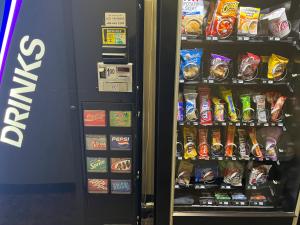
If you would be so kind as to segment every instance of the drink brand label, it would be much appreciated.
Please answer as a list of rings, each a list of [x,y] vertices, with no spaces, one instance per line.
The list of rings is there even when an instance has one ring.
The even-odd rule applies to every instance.
[[[88,179],[88,193],[108,193],[108,180],[106,179]]]
[[[113,150],[123,150],[130,151],[132,148],[132,136],[130,135],[110,135],[110,149]]]
[[[84,126],[89,127],[105,127],[106,125],[106,114],[105,110],[84,110]]]
[[[107,140],[106,135],[93,135],[87,134],[89,135],[85,135],[86,146],[86,150],[107,150]]]
[[[107,171],[107,159],[105,158],[99,158],[91,157],[87,157],[87,171],[89,172],[102,173],[106,173]]]
[[[131,127],[131,111],[110,111],[110,126],[113,127]]]
[[[131,194],[131,180],[111,180],[111,193],[114,194]]]
[[[111,172],[114,173],[131,173],[132,167],[132,163],[131,158],[111,158]]]

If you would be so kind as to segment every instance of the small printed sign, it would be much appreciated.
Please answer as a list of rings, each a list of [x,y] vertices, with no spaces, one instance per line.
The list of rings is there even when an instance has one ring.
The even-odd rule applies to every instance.
[[[108,192],[108,180],[106,179],[88,179],[88,193],[98,193],[102,194],[100,193],[107,194]]]
[[[107,159],[105,158],[88,157],[87,157],[87,171],[93,173],[106,173],[107,171]]]
[[[126,36],[127,28],[123,27],[124,28],[118,27],[102,27],[102,43],[103,45],[114,46],[126,46],[127,42],[126,41]]]
[[[114,173],[131,173],[132,167],[132,163],[131,158],[111,158],[111,172]]]
[[[111,193],[114,194],[131,194],[131,180],[111,180]]]
[[[110,126],[113,127],[131,127],[131,111],[110,111]]]
[[[110,135],[110,149],[113,150],[130,151],[132,148],[132,136],[130,135]]]
[[[105,12],[105,25],[108,26],[121,27],[125,27],[126,25],[126,13],[107,12]]]
[[[84,110],[84,126],[89,127],[105,127],[106,125],[106,111],[104,110]]]
[[[86,150],[107,150],[107,140],[106,135],[94,135],[89,134],[85,135],[86,146]]]

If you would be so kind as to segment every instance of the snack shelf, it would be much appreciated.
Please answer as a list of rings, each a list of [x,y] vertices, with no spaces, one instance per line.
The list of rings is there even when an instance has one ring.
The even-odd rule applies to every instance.
[[[269,79],[257,79],[250,81],[246,81],[234,78],[221,81],[216,80],[212,79],[207,79],[205,78],[201,80],[188,80],[180,79],[179,82],[180,84],[189,85],[205,84],[218,85],[246,85],[244,86],[251,85],[262,85],[260,84],[267,85],[275,85],[273,86],[282,85],[290,85],[290,81],[286,79],[278,81],[276,81]]]
[[[237,205],[233,204],[232,205],[232,201],[227,201],[228,204],[227,205],[225,200],[225,204],[215,205],[217,204],[197,205],[199,204],[189,205],[175,205],[174,208],[176,210],[184,210],[196,208],[224,208],[228,209],[233,208],[238,209],[242,208],[249,209],[274,209],[275,207],[271,205],[266,204],[268,203],[257,201],[259,202],[253,202],[247,201],[243,202],[244,204]]]
[[[279,163],[279,160],[276,160],[276,161],[269,158],[260,159],[252,156],[248,158],[243,158],[235,156],[231,157],[216,156],[212,156],[205,159],[195,159],[191,161],[205,161],[214,160],[221,161],[225,160],[238,161],[250,161],[267,162],[274,162]],[[185,160],[184,158],[180,156],[181,157],[176,157],[176,158],[178,161]],[[279,151],[280,153],[284,151],[285,150],[280,149]]]
[[[217,188],[221,190],[232,190],[241,189],[244,187],[242,186],[233,186],[229,184],[227,184],[223,183],[219,185],[217,184],[195,184],[183,185],[175,184],[175,190],[204,190]],[[246,189],[249,190],[256,190],[262,188],[260,187],[256,189]]]
[[[211,36],[205,37],[187,36],[181,35],[182,46],[194,44],[198,46],[200,44],[214,44],[218,43],[225,44],[223,43],[235,44],[244,43],[249,44],[247,43],[254,44],[252,43],[271,44],[277,43],[288,44],[294,46],[298,45],[297,44],[297,40],[293,37],[289,37],[282,39],[278,37],[266,36],[261,37],[257,36],[258,37],[238,36],[234,37],[234,36],[224,39],[221,39],[217,37],[209,37]]]
[[[223,127],[230,125],[238,127],[276,127],[285,127],[284,122],[269,122],[265,123],[251,122],[215,122],[211,125],[202,125],[198,122],[197,121],[191,122],[187,121],[189,122],[178,122],[179,126],[198,126],[202,127],[221,126],[225,126]]]

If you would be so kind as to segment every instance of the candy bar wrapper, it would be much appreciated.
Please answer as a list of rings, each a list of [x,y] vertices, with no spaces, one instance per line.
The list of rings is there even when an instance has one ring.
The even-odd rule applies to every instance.
[[[241,62],[240,63],[238,77],[244,80],[250,80],[254,78],[257,73],[257,70],[261,60],[260,61],[260,57],[256,55],[251,53],[247,53],[247,54],[242,56],[241,58]]]
[[[249,159],[249,146],[247,144],[247,133],[245,129],[240,128],[239,130],[238,128],[239,145],[239,152],[241,159],[247,159],[245,160]]]
[[[232,94],[231,90],[222,90],[221,93],[223,98],[228,105],[228,113],[230,120],[230,121],[235,122],[239,119],[238,118],[235,107],[233,100]]]
[[[237,31],[238,35],[253,36],[257,36],[258,22],[260,11],[260,9],[259,8],[247,7],[241,7],[239,8],[238,23],[238,29]]]
[[[200,124],[203,125],[212,125],[212,115],[211,106],[210,93],[210,89],[207,87],[201,87],[197,90],[199,90],[199,96],[200,114]]]
[[[225,149],[225,156],[228,157],[232,157],[234,152],[234,140],[236,127],[234,126],[228,126],[227,131],[227,137]]]
[[[229,72],[229,65],[231,61],[231,59],[224,56],[215,54],[211,54],[210,71],[210,78],[214,79],[221,80],[225,78]]]
[[[200,35],[204,32],[202,31],[203,21],[206,13],[205,12],[204,4],[203,0],[197,1],[183,0],[182,5],[182,29],[181,33],[183,34],[192,35]]]
[[[208,128],[201,128],[199,129],[198,130],[198,140],[199,145],[198,149],[199,159],[208,159],[209,157],[209,153],[208,136]]]
[[[225,121],[225,104],[222,102],[220,101],[222,100],[214,97],[212,100],[214,104],[214,120],[218,122],[222,122]]]
[[[188,80],[192,80],[198,77],[200,73],[201,61],[202,61],[203,49],[185,49],[180,51],[181,59],[180,72],[183,76],[184,78]]]
[[[256,104],[256,109],[257,121],[260,123],[265,123],[267,122],[266,105],[266,96],[264,95],[255,95],[254,97],[253,95],[253,100]]]
[[[257,166],[253,166],[253,167],[250,173],[249,180],[249,185],[256,185],[258,186],[266,183],[267,181],[268,176],[271,165],[261,165]]]
[[[186,93],[184,94],[186,106],[186,119],[189,121],[194,121],[198,119],[197,115],[196,100],[198,94],[196,93]]]
[[[187,161],[181,160],[178,168],[177,179],[177,183],[180,185],[188,185],[190,182],[191,176],[193,169],[193,164]]]
[[[249,128],[249,136],[253,146],[252,147],[251,151],[252,153],[256,158],[263,159],[263,157],[264,157],[260,147],[258,143],[256,133],[256,129],[254,128]]]
[[[286,70],[286,67],[289,61],[290,60],[286,58],[275,54],[272,54],[270,58],[269,57],[268,68],[268,78],[271,79],[277,79],[277,80],[282,78]]]
[[[222,151],[221,136],[221,132],[220,128],[216,128],[212,129],[212,131],[211,152],[213,156],[220,156],[222,155]]]
[[[282,96],[280,97],[279,97],[275,105],[273,109],[272,107],[271,114],[271,121],[273,122],[277,122],[279,120],[282,113],[282,109],[285,102],[287,98],[288,97]]]
[[[187,159],[194,159],[197,155],[196,145],[197,131],[195,127],[185,127],[183,128],[184,142],[184,158]]]
[[[213,14],[208,16],[208,21],[206,29],[206,36],[210,36],[217,37],[224,39],[228,37],[232,34],[237,16],[238,12],[238,8],[239,2],[234,0],[218,0],[216,4],[211,6],[215,6],[214,9]]]
[[[240,95],[240,99],[242,104],[242,119],[244,122],[248,122],[252,120],[252,113],[253,109],[251,107],[251,99],[250,95],[242,95],[241,97]]]
[[[184,108],[183,101],[183,97],[182,93],[179,93],[178,101],[177,114],[177,121],[182,122],[184,119]]]
[[[237,186],[242,186],[242,180],[244,172],[244,169],[243,164],[237,161],[221,161],[220,164],[219,164],[224,177],[223,182],[232,186],[239,187]]]

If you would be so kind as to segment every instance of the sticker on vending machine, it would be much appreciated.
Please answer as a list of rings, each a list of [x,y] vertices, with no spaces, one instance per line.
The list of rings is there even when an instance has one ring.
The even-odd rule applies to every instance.
[[[92,193],[107,194],[108,192],[108,180],[106,179],[88,179],[88,193]]]
[[[127,43],[127,28],[123,27],[102,27],[102,45],[107,46],[113,46],[126,45]]]
[[[111,193],[114,194],[131,194],[131,180],[111,180]]]
[[[114,173],[131,173],[132,167],[132,163],[131,158],[111,158],[111,172]]]
[[[98,135],[86,134],[85,137],[86,146],[86,150],[99,150],[104,151],[102,150],[107,150],[107,140],[106,135]]]
[[[132,148],[132,136],[130,135],[110,135],[110,149],[113,150],[130,151]]]
[[[107,171],[107,160],[106,158],[92,157],[87,157],[86,161],[87,167],[87,171],[93,173],[106,173]]]
[[[110,119],[110,126],[113,127],[131,127],[131,111],[110,111],[110,115],[109,113]]]
[[[104,110],[84,110],[84,126],[87,127],[105,127],[106,125],[106,111]]]

